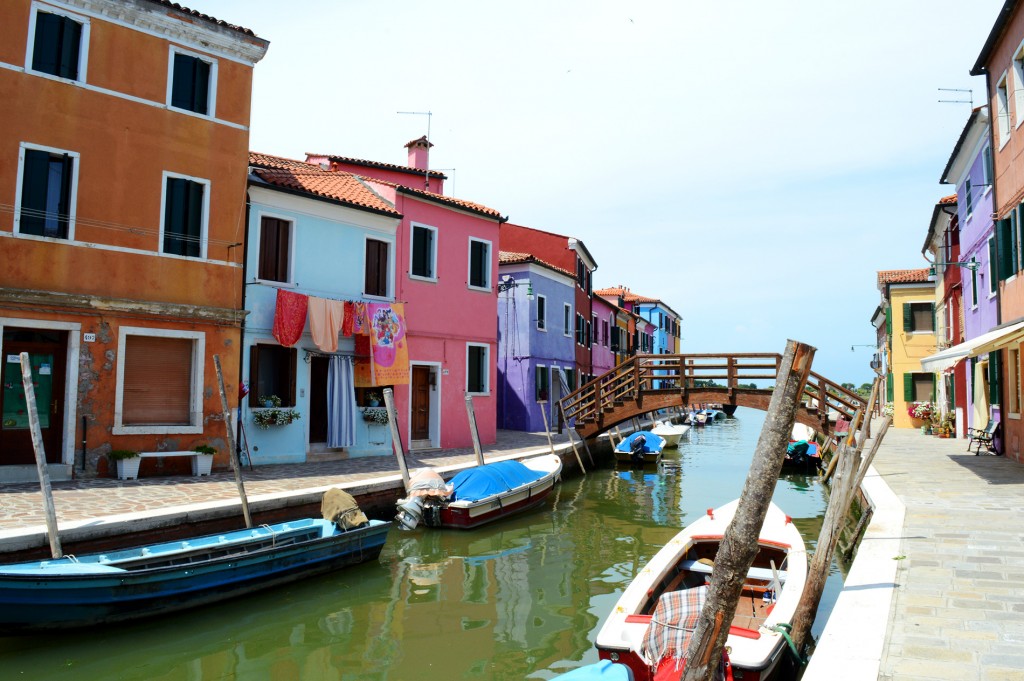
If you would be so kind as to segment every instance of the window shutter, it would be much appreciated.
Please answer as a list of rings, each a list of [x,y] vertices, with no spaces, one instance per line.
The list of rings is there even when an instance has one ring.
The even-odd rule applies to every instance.
[[[913,322],[912,308],[910,303],[905,303],[902,305],[903,321],[903,328],[904,332],[910,332],[914,331]]]
[[[429,230],[417,227],[413,229],[413,274],[417,276],[430,277],[428,261],[428,240]]]
[[[61,42],[60,37],[60,16],[46,12],[38,12],[36,16],[36,25],[34,41],[32,69],[57,76],[58,70],[58,56]]]
[[[915,401],[914,398],[914,392],[913,373],[903,373],[904,401],[909,404]]]
[[[209,114],[209,86],[210,64],[200,59],[193,59],[193,105],[192,110],[198,113],[205,114]]]
[[[894,402],[894,375],[889,371],[886,376],[886,398],[887,402]]]
[[[184,244],[180,236],[184,231],[184,214],[183,207],[185,203],[185,180],[178,178],[167,178],[165,203],[164,236],[164,252],[176,255],[185,255]]]
[[[49,153],[37,150],[26,149],[24,153],[24,160],[20,225],[19,229],[21,233],[31,234],[40,236],[44,234],[47,191],[49,180]]]
[[[184,233],[186,237],[184,245],[185,249],[185,254],[191,257],[200,257],[202,253],[202,213],[204,186],[199,183],[184,180],[186,188],[186,224]]]
[[[191,414],[193,352],[194,342],[190,339],[140,336],[127,336],[123,361],[124,372],[122,418],[123,425],[191,425]]]
[[[892,336],[892,312],[891,307],[886,307],[885,312],[885,327],[887,336],[890,337]]]
[[[937,398],[937,392],[936,375],[932,373],[931,378],[931,390],[930,401],[935,402]]]
[[[936,307],[934,302],[930,303],[930,308],[932,324],[932,330],[935,331],[938,329],[936,315]]]
[[[998,277],[1001,282],[1013,275],[1011,255],[1012,255],[1011,246],[1012,236],[1009,219],[1002,219],[997,222],[996,235],[996,243],[998,258]]]
[[[997,264],[996,241],[994,238],[990,238],[988,242],[989,260],[989,291],[994,294],[997,289],[998,269]]]
[[[195,73],[190,62],[195,60],[187,55],[176,53],[174,57],[171,103],[173,107],[189,110],[193,108],[194,77]]]
[[[1001,363],[1001,351],[997,351],[989,352],[989,360],[988,364],[989,372],[989,401],[991,405],[995,405],[1000,404]]]
[[[1015,209],[1010,211],[1009,226],[1007,236],[1007,240],[1009,244],[1008,271],[1011,273],[1006,276],[1010,276],[1014,273],[1019,270],[1018,263],[1019,262],[1018,255],[1017,232],[1018,232],[1017,219],[1017,211]]]
[[[250,407],[263,407],[258,401],[259,379],[259,359],[258,355],[260,346],[255,344],[250,346],[249,385],[248,403]]]
[[[57,75],[64,78],[73,79],[78,79],[79,52],[81,25],[67,17],[60,17],[60,47],[59,51]]]

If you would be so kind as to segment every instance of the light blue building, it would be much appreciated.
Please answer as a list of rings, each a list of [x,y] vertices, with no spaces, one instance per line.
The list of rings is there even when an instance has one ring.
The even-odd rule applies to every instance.
[[[248,219],[243,277],[244,306],[247,311],[242,337],[241,374],[250,394],[239,405],[244,438],[240,442],[253,465],[310,461],[376,455],[391,455],[391,439],[389,425],[366,420],[366,410],[374,391],[354,387],[353,369],[356,350],[353,336],[336,333],[320,333],[318,345],[311,332],[312,319],[308,314],[304,324],[292,323],[290,333],[298,339],[288,347],[277,339],[289,335],[289,314],[280,314],[277,338],[274,332],[279,291],[295,295],[290,313],[300,313],[310,296],[332,309],[363,300],[367,286],[383,272],[394,273],[395,241],[401,213],[351,174],[323,171],[319,166],[261,154],[249,154]],[[260,399],[274,395],[281,406],[268,408]],[[273,420],[281,413],[285,416],[261,429],[259,423]],[[333,329],[327,316],[317,315],[328,322],[322,327]]]

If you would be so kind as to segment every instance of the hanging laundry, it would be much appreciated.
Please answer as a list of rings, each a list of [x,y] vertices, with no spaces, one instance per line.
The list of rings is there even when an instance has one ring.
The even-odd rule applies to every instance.
[[[360,335],[358,334],[354,336],[355,351],[354,364],[354,382],[356,387],[375,387],[373,368],[371,357],[370,337],[367,335]]]
[[[314,344],[322,351],[328,353],[336,353],[338,346],[338,335],[341,330],[345,318],[343,301],[326,299],[310,296],[308,300],[308,307],[310,330]]]
[[[350,337],[353,335],[355,314],[355,304],[349,301],[344,301],[344,318],[342,326],[342,335],[345,337]]]
[[[307,296],[282,289],[278,289],[277,294],[275,315],[272,330],[272,335],[282,346],[291,347],[298,341],[302,334],[306,321],[308,305]]]
[[[407,330],[404,318],[404,303],[367,303],[366,308],[370,341],[370,352],[373,368],[373,378],[375,385],[404,385],[410,383],[409,370]]]
[[[356,335],[367,335],[369,332],[369,325],[367,317],[367,304],[362,302],[355,302],[353,305],[354,309],[353,318],[353,333]]]

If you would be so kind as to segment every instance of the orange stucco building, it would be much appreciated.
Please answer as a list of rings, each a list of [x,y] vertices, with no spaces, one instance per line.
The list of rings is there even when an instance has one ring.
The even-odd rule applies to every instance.
[[[108,450],[175,451],[206,443],[218,447],[218,462],[228,463],[214,355],[219,356],[232,407],[237,402],[244,225],[252,72],[269,45],[250,31],[160,0],[66,0],[52,5],[46,1],[8,0],[0,5],[0,98],[6,102],[0,134],[0,312],[5,383],[0,401],[0,481],[16,479],[35,467],[17,358],[22,351],[30,354],[45,449],[52,477],[106,474]],[[188,467],[187,459],[145,459],[143,469]]]

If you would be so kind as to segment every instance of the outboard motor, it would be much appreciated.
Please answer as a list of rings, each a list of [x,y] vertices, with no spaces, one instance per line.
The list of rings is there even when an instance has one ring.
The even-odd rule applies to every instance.
[[[809,449],[809,445],[806,441],[802,440],[790,444],[787,449],[787,454],[791,460],[800,465],[807,465],[809,461],[808,453]]]
[[[423,497],[417,496],[404,499],[400,499],[397,503],[398,512],[395,519],[400,529],[405,530],[415,530],[422,518]]]
[[[644,460],[644,456],[646,441],[645,435],[640,434],[635,436],[630,445],[631,449],[631,458],[634,463],[642,463]]]

